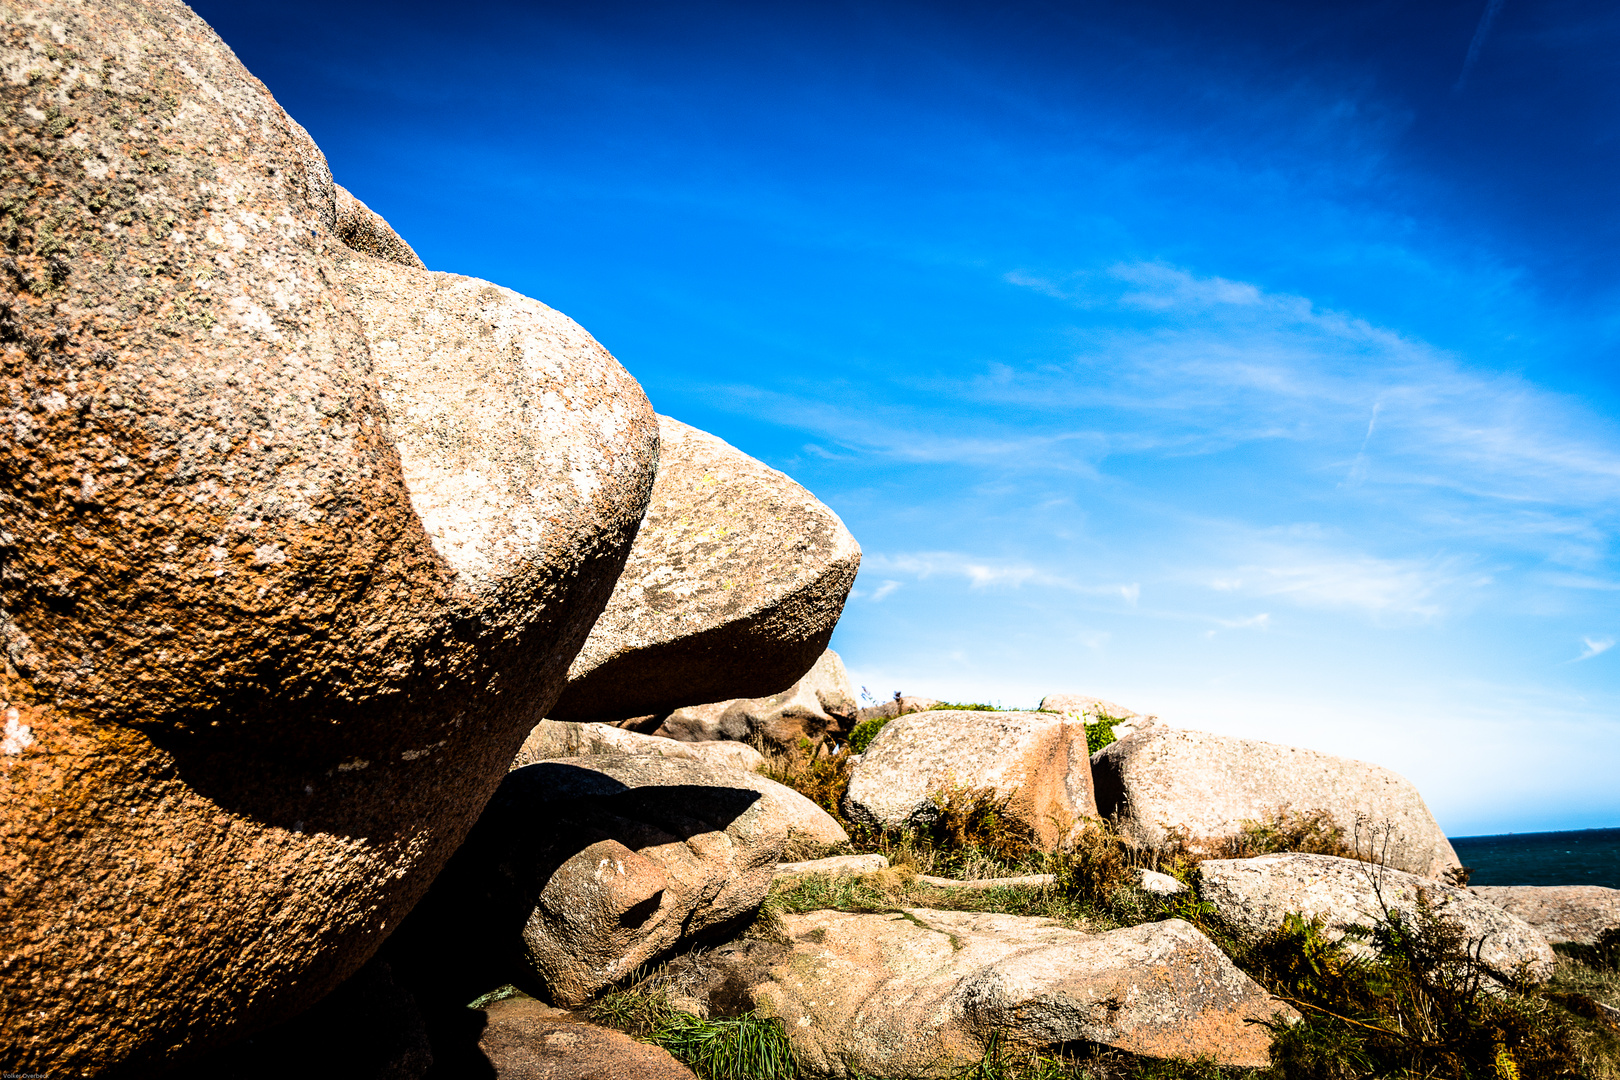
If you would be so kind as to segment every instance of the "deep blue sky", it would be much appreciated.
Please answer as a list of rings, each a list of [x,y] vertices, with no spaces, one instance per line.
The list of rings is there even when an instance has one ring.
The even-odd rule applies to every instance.
[[[1031,704],[1047,691],[1093,692],[1184,725],[1285,741],[1381,761],[1415,778],[1452,834],[1620,824],[1619,560],[1612,540],[1620,504],[1620,262],[1620,8],[1575,2],[958,5],[316,4],[238,0],[196,6],[326,151],[338,180],[390,220],[433,268],[477,275],[537,297],[582,322],[642,381],[659,410],[712,431],[796,477],[843,516],[868,556],[834,645],[876,697],[896,690]]]

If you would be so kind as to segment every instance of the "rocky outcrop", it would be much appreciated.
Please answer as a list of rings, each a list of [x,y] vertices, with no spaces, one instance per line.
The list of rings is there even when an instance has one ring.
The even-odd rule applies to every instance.
[[[1538,982],[1551,978],[1555,957],[1546,939],[1522,920],[1463,890],[1416,875],[1351,860],[1322,855],[1282,854],[1235,860],[1207,860],[1199,865],[1199,894],[1239,936],[1252,941],[1278,928],[1290,913],[1323,918],[1327,935],[1337,939],[1351,926],[1371,928],[1393,911],[1414,919],[1425,901],[1436,915],[1459,924],[1469,942],[1480,942],[1479,959],[1503,976],[1521,973]]]
[[[515,769],[541,761],[605,754],[639,754],[695,760],[711,764],[757,772],[766,763],[763,755],[744,743],[726,741],[687,743],[659,736],[645,735],[604,724],[565,722],[543,720],[530,732],[510,766]]]
[[[621,1032],[580,1021],[571,1014],[526,997],[512,997],[489,1004],[481,1010],[485,1024],[476,1044],[487,1064],[473,1076],[491,1070],[495,1080],[695,1080],[694,1074],[664,1049],[637,1040]]]
[[[1605,932],[1620,929],[1620,890],[1598,886],[1482,886],[1469,888],[1469,892],[1521,919],[1541,933],[1551,943],[1595,945]]]
[[[609,603],[571,667],[567,689],[549,716],[566,720],[610,720],[664,712],[692,703],[774,694],[806,674],[825,649],[858,568],[860,549],[836,515],[798,484],[719,439],[667,417],[660,417],[661,447],[657,481],[632,553]]]
[[[1282,812],[1305,814],[1322,811],[1344,832],[1346,842],[1400,870],[1440,879],[1461,864],[1414,785],[1396,773],[1375,765],[1298,748],[1156,725],[1104,747],[1092,759],[1099,811],[1117,819],[1124,833],[1140,843],[1158,847],[1175,831],[1196,848],[1212,849],[1240,832],[1245,823],[1267,821]]]
[[[542,762],[510,772],[474,831],[392,947],[418,985],[474,986],[478,980],[465,975],[469,957],[516,960],[526,965],[556,1003],[572,1005],[683,944],[718,938],[752,917],[769,891],[776,864],[795,838],[846,839],[836,823],[802,796],[756,774],[681,759],[636,755],[606,755]]]
[[[805,675],[782,693],[766,697],[679,708],[670,714],[654,733],[682,741],[729,740],[756,740],[776,750],[791,751],[806,743],[820,743],[826,735],[846,734],[855,721],[856,705],[853,689],[839,656],[827,649]]]
[[[0,981],[0,1063],[8,1073],[142,1073],[298,1012],[358,969],[416,901],[470,827],[526,733],[561,691],[567,667],[612,591],[653,484],[657,423],[636,383],[587,333],[555,313],[491,286],[362,258],[336,238],[337,196],[322,154],[202,21],[177,0],[70,4],[9,0],[0,48],[7,162],[27,162],[0,177],[10,222],[0,354],[0,522],[7,571],[0,578],[0,710],[6,733],[0,758],[0,923],[9,929]],[[379,337],[389,299],[357,312],[346,262],[403,275],[399,337]],[[403,333],[406,323],[455,317],[458,333],[487,332],[503,346],[465,354],[457,372],[434,366],[455,344]]]
[[[986,1040],[996,1031],[1015,1045],[1050,1046],[1082,1039],[1157,1058],[1210,1056],[1222,1064],[1256,1066],[1268,1063],[1269,1035],[1255,1021],[1294,1014],[1235,967],[1209,940],[1184,921],[1171,920],[1096,934],[1072,930],[1050,920],[1007,915],[917,909],[888,915],[824,911],[781,916],[792,949],[778,959],[761,949],[764,971],[750,972],[735,963],[725,976],[749,985],[749,997],[761,1012],[780,1018],[808,1072],[828,1076],[941,1077],[955,1075],[982,1058]]]
[[[948,710],[905,715],[888,722],[855,764],[843,805],[847,818],[888,827],[900,827],[927,819],[937,808],[934,795],[956,789],[989,790],[1007,798],[1007,815],[1027,827],[1042,846],[1055,849],[1082,818],[1097,816],[1084,725],[1047,713],[985,712]]]
[[[334,228],[337,238],[353,250],[395,264],[418,269],[426,269],[425,265],[406,241],[380,216],[340,185],[335,185],[336,218]]]

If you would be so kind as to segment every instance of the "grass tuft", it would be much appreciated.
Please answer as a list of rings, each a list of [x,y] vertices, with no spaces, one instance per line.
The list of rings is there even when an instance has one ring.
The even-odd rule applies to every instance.
[[[779,1021],[750,1012],[736,1017],[706,1019],[672,1009],[662,994],[639,985],[603,994],[587,1007],[589,1019],[621,1030],[663,1048],[705,1080],[794,1080],[801,1074],[795,1052]]]

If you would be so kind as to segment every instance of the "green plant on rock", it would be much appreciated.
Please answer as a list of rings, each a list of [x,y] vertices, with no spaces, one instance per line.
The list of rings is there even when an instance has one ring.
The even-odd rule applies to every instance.
[[[1480,942],[1470,942],[1456,923],[1440,917],[1423,894],[1412,916],[1388,909],[1376,926],[1330,940],[1321,920],[1290,916],[1278,930],[1240,955],[1245,967],[1304,1017],[1297,1023],[1273,1022],[1272,1073],[1282,1080],[1332,1080],[1362,1076],[1429,1077],[1457,1080],[1535,1080],[1583,1075],[1581,1047],[1569,1011],[1535,988],[1515,982],[1512,974],[1492,970],[1480,960]],[[1349,948],[1357,939],[1373,947],[1372,955],[1358,955]]]
[[[893,718],[883,717],[875,717],[859,723],[851,732],[848,742],[851,753],[856,754],[863,754],[880,731]]]

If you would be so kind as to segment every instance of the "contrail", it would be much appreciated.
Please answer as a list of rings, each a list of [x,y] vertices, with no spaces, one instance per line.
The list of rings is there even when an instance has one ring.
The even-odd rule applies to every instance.
[[[1476,62],[1492,26],[1506,0],[1487,0],[1487,4],[1478,24],[1459,76],[1453,88],[1453,92],[1460,92],[1472,67]]]

